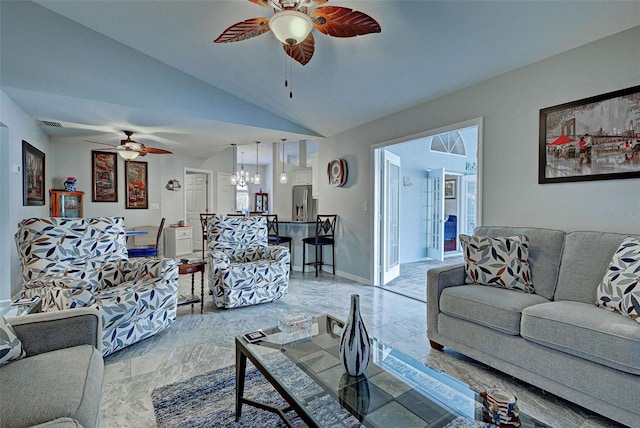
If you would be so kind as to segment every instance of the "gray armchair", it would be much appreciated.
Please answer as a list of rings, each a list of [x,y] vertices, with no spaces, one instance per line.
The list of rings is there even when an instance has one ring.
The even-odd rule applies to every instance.
[[[0,367],[0,426],[18,428],[43,424],[47,426],[71,426],[94,427],[99,425],[99,412],[104,370],[101,352],[101,318],[99,312],[92,308],[73,309],[7,318],[26,351],[26,357]]]

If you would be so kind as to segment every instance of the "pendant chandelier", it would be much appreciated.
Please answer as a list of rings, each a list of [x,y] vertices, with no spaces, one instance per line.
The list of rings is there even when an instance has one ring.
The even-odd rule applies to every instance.
[[[282,184],[286,184],[288,180],[287,174],[285,171],[285,159],[284,144],[286,140],[287,139],[283,138],[281,139],[282,143],[282,171],[280,175],[280,183]]]
[[[249,181],[250,181],[249,173],[244,169],[244,152],[241,152],[242,163],[240,168],[241,169],[236,172],[237,181],[237,185],[241,187],[245,187],[247,186]]]
[[[237,168],[236,162],[237,156],[237,144],[232,144],[233,150],[233,169],[235,172],[231,175],[230,180],[231,185],[238,185],[245,188],[249,184],[261,184],[261,176],[259,172],[258,157],[259,153],[258,149],[259,141],[256,141],[256,171],[254,176],[250,176],[250,172],[245,171],[244,162],[244,152],[241,152],[241,156],[242,162],[239,170],[235,169]]]

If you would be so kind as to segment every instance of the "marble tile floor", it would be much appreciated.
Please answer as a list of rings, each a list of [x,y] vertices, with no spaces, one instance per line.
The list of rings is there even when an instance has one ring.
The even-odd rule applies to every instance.
[[[465,262],[461,252],[453,252],[449,254],[445,253],[445,260],[443,261],[429,259],[429,260],[400,264],[400,276],[391,281],[387,284],[383,286],[384,289],[399,294],[424,302],[426,302],[426,273],[429,268],[439,266]]]
[[[313,274],[294,272],[291,276],[288,296],[278,302],[228,310],[215,309],[211,296],[205,293],[205,313],[200,315],[200,305],[179,307],[176,321],[169,329],[105,358],[105,376],[101,406],[101,428],[124,427],[152,427],[156,426],[151,397],[152,391],[157,387],[186,379],[234,363],[234,338],[237,334],[277,324],[278,317],[283,313],[303,311],[315,316],[326,312],[343,319],[347,316],[351,293],[359,293],[362,314],[370,334],[377,337],[404,352],[467,383],[477,390],[489,387],[501,387],[510,390],[518,397],[521,410],[554,427],[566,428],[570,427],[591,428],[617,425],[584,409],[545,393],[447,349],[443,352],[430,350],[426,336],[426,305],[422,302],[377,288],[360,284],[325,273],[317,278]],[[191,282],[189,274],[180,277],[180,293],[190,293]],[[199,276],[195,284],[199,288]],[[217,426],[213,420],[210,427]]]

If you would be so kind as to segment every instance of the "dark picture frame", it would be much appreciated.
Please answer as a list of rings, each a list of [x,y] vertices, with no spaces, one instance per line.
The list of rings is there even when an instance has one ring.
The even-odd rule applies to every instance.
[[[449,179],[444,181],[444,193],[445,199],[456,199],[456,180],[454,179]]]
[[[22,160],[23,182],[23,206],[45,206],[45,154],[24,140],[22,140]]]
[[[125,196],[126,194],[125,208],[130,209],[148,209],[148,179],[147,162],[135,161],[125,161]]]
[[[92,151],[92,202],[118,202],[118,158],[117,153],[113,152],[96,151]]]
[[[539,136],[539,184],[617,179],[640,178],[640,85],[548,108],[540,109]]]

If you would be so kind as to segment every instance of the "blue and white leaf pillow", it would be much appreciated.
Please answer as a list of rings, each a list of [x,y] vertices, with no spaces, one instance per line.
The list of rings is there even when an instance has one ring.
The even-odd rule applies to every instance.
[[[462,234],[459,236],[463,249],[465,264],[465,283],[486,285],[522,291],[526,293],[535,293],[529,264],[529,238],[525,235],[492,238],[481,236],[470,236]]]
[[[618,311],[624,315],[633,319],[640,323],[640,241],[632,237],[627,237],[622,242],[614,254],[602,281],[597,289],[597,306],[604,308],[611,311]]]
[[[19,339],[16,335],[14,329],[6,321],[4,317],[0,314],[0,366],[16,360],[23,358],[26,354]]]

